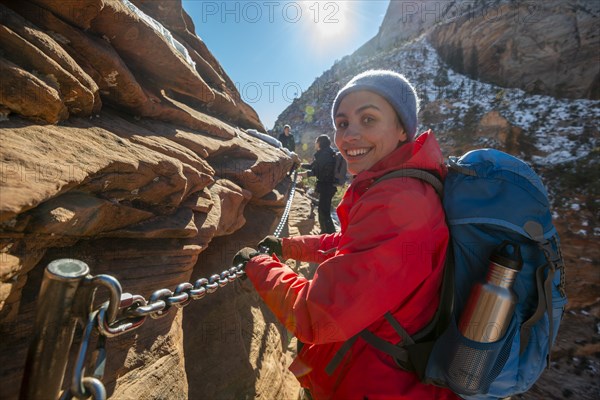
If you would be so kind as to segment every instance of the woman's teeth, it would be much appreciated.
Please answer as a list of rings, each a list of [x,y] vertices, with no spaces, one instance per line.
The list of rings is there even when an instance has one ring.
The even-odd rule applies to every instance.
[[[367,148],[363,148],[359,149],[350,149],[345,152],[350,156],[357,156],[365,154],[370,150]]]

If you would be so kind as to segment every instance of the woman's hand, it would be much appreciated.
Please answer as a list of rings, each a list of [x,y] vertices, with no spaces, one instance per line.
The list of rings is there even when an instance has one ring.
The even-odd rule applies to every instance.
[[[282,249],[282,240],[272,235],[268,235],[270,236],[265,237],[262,241],[258,243],[258,247],[262,252],[262,248],[266,248],[268,250],[268,254],[272,254],[275,253],[278,257],[283,258]]]
[[[232,263],[233,266],[238,266],[239,264],[243,264],[243,268],[245,268],[246,263],[252,258],[260,254],[260,253],[256,251],[256,250],[249,247],[246,247],[242,249],[234,256]]]

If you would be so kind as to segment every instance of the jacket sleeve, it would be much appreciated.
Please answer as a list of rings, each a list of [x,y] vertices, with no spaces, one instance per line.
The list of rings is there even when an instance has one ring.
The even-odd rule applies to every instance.
[[[284,259],[292,259],[307,262],[315,262],[320,263],[331,257],[335,252],[341,236],[340,232],[335,233],[318,235],[306,235],[282,239],[282,251]]]
[[[246,271],[258,292],[280,321],[303,342],[314,344],[345,341],[380,318],[385,312],[400,307],[420,286],[431,273],[435,251],[434,233],[447,232],[439,200],[431,188],[420,182],[405,182],[403,190],[398,191],[397,186],[390,180],[379,183],[367,191],[351,210],[349,218],[350,223],[344,235],[339,238],[335,255],[321,263],[311,281],[301,278],[288,267],[267,256],[257,256],[247,263]]]
[[[303,164],[303,168],[306,168],[307,170],[307,176],[312,177],[310,176],[315,176],[315,172],[314,170],[316,161],[314,158],[313,161],[309,164]]]

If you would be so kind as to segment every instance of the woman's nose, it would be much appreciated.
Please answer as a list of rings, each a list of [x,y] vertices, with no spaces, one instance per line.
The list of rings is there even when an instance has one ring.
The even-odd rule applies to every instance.
[[[351,141],[356,140],[360,138],[360,129],[354,124],[349,124],[344,133],[344,139],[348,141]]]

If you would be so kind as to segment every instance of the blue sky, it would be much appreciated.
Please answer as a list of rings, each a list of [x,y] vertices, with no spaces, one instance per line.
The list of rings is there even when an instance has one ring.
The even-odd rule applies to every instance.
[[[271,129],[278,115],[316,79],[337,60],[351,53],[377,34],[390,0],[316,1],[312,0],[292,1],[213,1],[183,0],[183,7],[193,20],[197,35],[203,40],[229,76],[235,83],[243,99],[256,110],[267,128]]]

